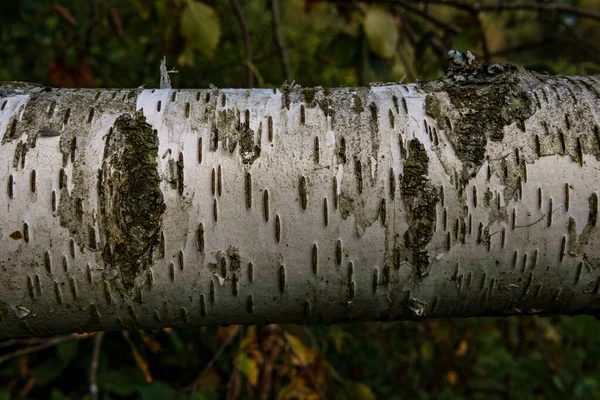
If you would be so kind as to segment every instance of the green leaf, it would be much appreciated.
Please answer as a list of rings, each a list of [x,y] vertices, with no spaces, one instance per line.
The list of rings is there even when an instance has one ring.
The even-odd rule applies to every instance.
[[[156,400],[167,399],[172,397],[175,391],[167,383],[160,381],[156,381],[150,385],[146,385],[137,389],[140,395],[140,399],[145,400]]]
[[[386,11],[376,7],[370,7],[367,12],[364,24],[364,28],[371,51],[383,59],[389,60],[394,56],[399,37],[398,31],[393,16]]]
[[[133,394],[141,387],[147,385],[147,384],[141,372],[135,367],[132,366],[128,367],[123,367],[117,370],[101,371],[98,375],[98,382],[101,390],[105,390],[108,392],[116,394],[120,396],[129,396]]]
[[[391,66],[390,62],[372,54],[369,58],[369,64],[371,68],[380,79],[385,80],[390,80],[391,72]]]
[[[248,356],[248,354],[244,352],[240,352],[235,360],[235,365],[238,370],[246,377],[253,386],[257,384],[259,372],[259,368],[256,361]]]
[[[53,400],[70,400],[70,397],[69,397],[64,394],[58,389],[54,388],[51,393],[50,395],[50,399]]]
[[[361,39],[345,34],[340,34],[335,37],[330,44],[323,56],[328,60],[336,63],[339,67],[346,68],[356,68],[360,62],[360,45]]]
[[[43,386],[57,378],[75,357],[76,357],[79,344],[78,340],[73,340],[56,345],[57,357],[48,358],[47,360],[43,362],[34,369],[32,373],[39,385]]]
[[[591,394],[595,391],[597,391],[600,386],[600,382],[593,378],[586,378],[576,386],[575,390],[575,394],[579,396],[587,395]]]
[[[60,359],[55,357],[51,357],[53,358],[49,358],[38,366],[31,372],[36,381],[40,386],[44,386],[59,376],[65,368],[67,364]]]
[[[188,395],[182,396],[178,399],[181,400],[216,400],[219,398],[216,392],[196,392],[193,397],[190,398]]]
[[[221,35],[220,18],[214,9],[206,4],[191,0],[189,0],[186,7],[183,11],[180,18],[180,32],[187,42],[187,47],[198,51],[207,57],[212,58],[219,42]]]
[[[435,355],[435,348],[432,342],[431,341],[427,341],[423,343],[422,343],[420,347],[420,353],[422,358],[427,361],[432,360]]]
[[[76,340],[72,340],[60,344],[56,346],[58,355],[59,358],[66,363],[70,362],[77,354],[78,347],[80,342]]]

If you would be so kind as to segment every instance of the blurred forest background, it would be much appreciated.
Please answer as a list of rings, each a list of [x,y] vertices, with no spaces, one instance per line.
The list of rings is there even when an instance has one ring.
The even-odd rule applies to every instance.
[[[514,63],[536,71],[569,75],[600,74],[600,0],[571,0],[567,1],[379,0],[365,2],[346,0],[48,0],[0,0],[0,80],[29,81],[57,87],[159,87],[159,62],[165,55],[175,88],[232,87],[276,87],[294,81],[303,86],[358,86],[380,81],[410,82],[439,78],[449,64],[447,50],[473,51],[481,62]],[[397,322],[322,326],[288,326],[284,325],[207,327],[198,329],[100,333],[47,338],[20,339],[0,342],[0,399],[265,399],[459,399],[466,398],[529,399],[600,398],[600,322],[589,316],[544,318],[526,317],[433,320],[416,323]]]

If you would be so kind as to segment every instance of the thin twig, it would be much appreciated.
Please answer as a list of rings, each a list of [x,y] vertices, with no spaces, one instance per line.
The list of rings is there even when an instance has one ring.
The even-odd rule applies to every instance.
[[[239,396],[241,381],[241,375],[238,369],[234,363],[234,367],[227,384],[226,395],[225,400],[235,400]],[[232,358],[235,360],[239,354],[241,350],[241,344],[244,338],[244,326],[239,327],[239,344],[237,350]]]
[[[304,371],[308,377],[311,384],[319,396],[320,400],[324,400],[326,399],[325,395],[322,391],[318,386],[317,382],[311,371],[309,370],[308,366],[298,354],[293,347],[285,335],[285,331],[282,335],[282,337],[285,342],[289,347],[292,354],[297,358],[300,368],[304,370]]]
[[[511,47],[507,47],[490,54],[491,59],[507,56],[524,52],[530,52],[537,49],[551,46],[555,47],[564,46],[568,46],[571,52],[576,52],[581,50],[586,53],[587,56],[599,61],[600,61],[600,46],[590,42],[577,34],[573,29],[568,35],[563,35],[559,37],[527,42]]]
[[[0,342],[0,348],[11,347],[9,346],[20,345],[29,345],[42,343],[46,343],[51,340],[53,339],[51,338],[47,338],[43,337],[41,338],[35,337],[30,338],[19,339],[19,338],[14,339],[10,339]]]
[[[245,63],[253,72],[258,82],[258,86],[261,87],[265,87],[265,82],[257,67],[252,63],[246,60]]]
[[[271,0],[272,22],[274,36],[276,47],[277,47],[285,78],[288,82],[292,82],[292,78],[293,79],[288,57],[286,47],[283,36],[282,36],[280,27],[281,21],[279,4],[279,0]]]
[[[414,6],[411,2],[403,0],[369,0],[368,3],[379,3],[388,4],[400,7],[408,11],[413,14],[418,16],[449,33],[456,34],[460,33],[462,30],[458,27],[450,23],[448,23]],[[323,2],[335,4],[344,4],[349,5],[357,2],[353,0],[317,0]]]
[[[404,51],[402,47],[403,47],[404,40],[398,40],[396,51],[399,57],[400,61],[403,65],[409,80],[409,81],[413,81],[417,74],[414,68],[413,64]],[[409,30],[405,29],[405,22],[402,13],[396,12],[395,16],[399,18],[401,23],[403,35],[401,36],[405,36],[404,33],[406,33],[409,38],[410,43],[410,39]]]
[[[239,22],[242,33],[243,41],[245,50],[246,58],[246,65],[248,80],[248,87],[253,89],[254,85],[254,75],[252,70],[249,65],[252,65],[252,49],[248,27],[245,17],[241,8],[237,0],[231,0],[231,4],[234,10]]]
[[[30,376],[27,380],[24,386],[19,392],[19,397],[22,398],[27,398],[28,394],[32,391],[36,384],[36,379],[32,376]]]
[[[426,11],[424,11],[414,6],[408,2],[403,0],[396,0],[393,4],[406,10],[418,16],[444,30],[451,33],[456,34],[461,32],[460,28],[450,23],[448,23],[430,14]]]
[[[90,0],[90,11],[89,18],[85,26],[80,30],[73,32],[64,39],[60,50],[55,58],[61,60],[65,58],[68,51],[72,46],[77,45],[80,40],[83,41],[82,47],[79,52],[81,54],[89,55],[89,51],[91,46],[91,41],[93,34],[94,28],[97,22],[97,0]]]
[[[57,337],[47,341],[47,342],[34,346],[26,347],[0,357],[0,365],[7,361],[11,359],[36,352],[59,344],[65,342],[72,340],[78,340],[85,339],[89,337],[94,335],[94,333],[90,334],[72,334],[64,336]]]
[[[98,0],[90,0],[90,14],[87,26],[86,26],[84,34],[83,33],[84,38],[83,51],[82,51],[85,55],[89,55],[90,50],[95,26],[97,22],[98,6]]]
[[[94,341],[94,345],[91,363],[90,366],[90,371],[89,375],[90,385],[89,392],[90,390],[89,400],[97,400],[98,396],[97,375],[98,364],[100,352],[101,347],[103,338],[105,333],[103,332],[98,332],[95,336]]]
[[[233,330],[227,338],[215,353],[209,362],[200,373],[191,385],[183,389],[186,391],[190,389],[190,399],[192,399],[197,391],[197,388],[201,380],[214,364],[226,348],[233,340],[240,331],[239,326],[237,329]]]
[[[543,3],[539,2],[525,3],[503,3],[495,5],[485,4],[480,4],[476,2],[471,2],[463,0],[426,0],[431,4],[437,4],[450,6],[472,12],[474,11],[491,12],[518,11],[516,10],[539,12],[553,12],[569,14],[584,18],[596,20],[600,20],[600,13],[587,9],[556,3]],[[389,0],[386,2],[394,2]]]
[[[568,25],[563,22],[560,23],[565,29],[569,31],[569,35],[566,35],[567,40],[572,41],[574,45],[576,45],[585,51],[597,60],[600,53],[600,47],[595,43],[590,41],[585,37],[581,36],[572,26]],[[575,51],[576,54],[580,52]]]
[[[483,59],[486,63],[490,63],[490,56],[489,49],[486,38],[485,33],[479,12],[473,12],[472,16],[475,22],[480,35],[480,39],[482,47]]]
[[[548,46],[554,46],[562,44],[565,45],[570,43],[566,40],[542,39],[544,40],[537,40],[525,42],[511,47],[506,47],[490,54],[490,58],[495,58],[502,57],[515,54],[522,52],[529,52],[536,49],[541,48]]]
[[[522,10],[523,11],[564,13],[588,19],[600,20],[600,13],[592,10],[556,3],[543,3],[539,2],[525,3],[499,3],[494,5],[490,4],[481,4],[477,2],[462,0],[413,0],[412,4],[425,3],[428,5],[442,5],[451,7],[472,13],[473,12],[502,12]],[[367,3],[399,5],[399,3],[405,3],[405,0],[366,0]],[[330,2],[350,4],[355,0],[335,0]]]

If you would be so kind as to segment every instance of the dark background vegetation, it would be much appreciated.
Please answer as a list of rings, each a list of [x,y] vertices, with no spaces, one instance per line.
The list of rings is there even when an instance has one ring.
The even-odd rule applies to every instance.
[[[410,81],[434,79],[445,73],[447,50],[473,51],[481,62],[507,62],[550,73],[586,75],[600,73],[600,2],[596,0],[548,1],[538,0],[495,0],[476,3],[472,0],[383,0],[367,2],[324,0],[229,0],[56,0],[0,0],[0,80],[30,81],[58,87],[159,87],[159,62],[165,55],[175,88],[230,87],[277,87],[287,80],[306,86],[357,86],[379,81]],[[526,317],[433,320],[416,323],[403,322],[299,327],[286,325],[207,327],[191,330],[131,331],[0,341],[0,399],[238,399],[341,399],[600,398],[600,322],[588,316],[548,318]]]

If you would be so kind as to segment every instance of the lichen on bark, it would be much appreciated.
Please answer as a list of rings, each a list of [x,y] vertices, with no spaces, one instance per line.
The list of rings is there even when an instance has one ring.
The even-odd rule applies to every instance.
[[[158,134],[146,121],[142,113],[134,115],[124,114],[117,119],[107,135],[104,151],[99,189],[100,209],[100,220],[102,245],[105,250],[102,255],[104,263],[112,269],[119,270],[122,286],[128,290],[134,286],[135,278],[152,264],[153,250],[160,242],[161,218],[166,206],[159,186],[160,180],[158,172]]]

